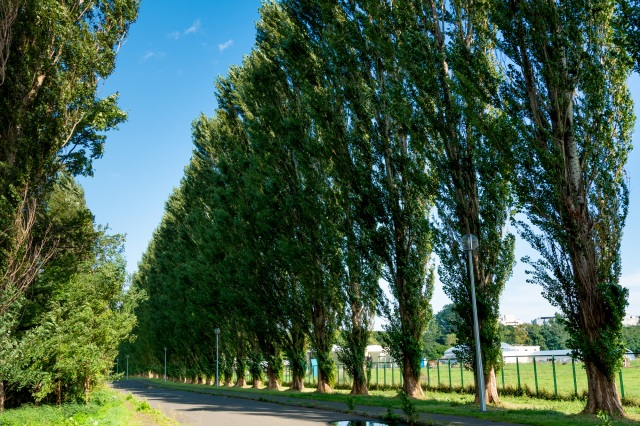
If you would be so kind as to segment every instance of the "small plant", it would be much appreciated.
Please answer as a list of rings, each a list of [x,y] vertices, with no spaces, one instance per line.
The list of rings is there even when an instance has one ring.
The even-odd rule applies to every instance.
[[[139,411],[148,411],[152,409],[146,400],[145,400],[141,402],[140,402],[137,407],[136,410]]]
[[[398,415],[393,412],[393,408],[390,404],[387,407],[387,412],[385,416],[384,415],[384,420],[392,424],[396,423],[401,419]]]
[[[597,415],[597,416],[600,421],[600,425],[605,426],[610,426],[612,425],[612,421],[610,416],[608,412],[602,410],[598,410]]]
[[[397,392],[401,402],[401,407],[403,411],[407,417],[407,421],[411,424],[415,424],[418,419],[418,414],[417,409],[415,404],[407,394],[402,389]]]
[[[348,396],[346,400],[346,403],[348,410],[354,410],[355,408],[355,402],[353,396]]]

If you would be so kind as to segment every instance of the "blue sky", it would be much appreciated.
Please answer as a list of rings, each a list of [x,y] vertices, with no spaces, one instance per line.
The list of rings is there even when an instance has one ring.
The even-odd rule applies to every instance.
[[[129,113],[129,120],[108,135],[104,158],[94,162],[95,174],[93,178],[81,179],[89,206],[99,224],[108,224],[113,233],[127,234],[126,255],[129,271],[133,272],[162,216],[165,202],[174,187],[178,186],[191,155],[191,123],[201,113],[211,116],[215,111],[214,81],[217,76],[225,75],[230,65],[241,63],[243,55],[250,53],[255,38],[255,22],[259,19],[260,0],[187,0],[179,2],[166,0],[143,0],[138,20],[131,28],[129,36],[118,55],[116,71],[106,82],[102,95],[120,92],[120,106]],[[631,154],[628,165],[631,187],[630,208],[622,246],[623,271],[621,283],[630,289],[628,314],[640,315],[640,148]],[[551,315],[556,311],[540,294],[540,287],[525,283],[524,265],[518,263],[501,299],[501,313],[510,314],[527,321],[539,316]],[[449,302],[437,285],[432,304],[436,312]],[[640,79],[634,74],[631,86],[636,105],[640,104]],[[517,240],[516,259],[533,252],[525,242]],[[640,125],[636,125],[635,145],[640,139]],[[635,107],[636,115],[640,117],[640,108]]]

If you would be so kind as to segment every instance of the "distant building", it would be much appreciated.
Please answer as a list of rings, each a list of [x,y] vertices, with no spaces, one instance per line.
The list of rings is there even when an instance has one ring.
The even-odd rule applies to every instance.
[[[544,325],[555,319],[555,316],[551,316],[549,317],[540,317],[536,318],[531,321],[532,324],[540,325]]]
[[[633,326],[640,325],[640,316],[639,316],[628,315],[623,318],[622,323],[623,326]]]
[[[509,325],[513,326],[522,324],[523,322],[522,320],[518,319],[513,315],[505,314],[507,315],[501,315],[499,319],[499,323],[505,325]]]

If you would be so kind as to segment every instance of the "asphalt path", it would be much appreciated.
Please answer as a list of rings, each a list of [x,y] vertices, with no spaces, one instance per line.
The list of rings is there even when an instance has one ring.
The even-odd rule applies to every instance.
[[[282,425],[284,426],[320,424],[326,425],[336,421],[359,420],[364,421],[368,420],[373,422],[375,420],[359,416],[298,406],[289,406],[273,403],[218,395],[204,394],[152,387],[147,384],[131,380],[121,380],[113,383],[112,387],[126,393],[133,393],[136,397],[146,399],[151,407],[160,410],[168,416],[174,418],[183,425],[262,426]]]

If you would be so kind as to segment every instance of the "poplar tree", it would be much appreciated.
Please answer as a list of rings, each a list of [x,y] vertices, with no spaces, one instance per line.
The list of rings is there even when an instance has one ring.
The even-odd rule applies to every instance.
[[[486,402],[499,402],[495,372],[502,362],[498,321],[500,296],[513,266],[514,236],[504,232],[512,202],[507,167],[491,146],[505,139],[504,118],[490,105],[496,95],[500,78],[493,53],[487,5],[481,3],[437,1],[427,3],[418,0],[401,5],[406,40],[400,47],[398,55],[402,64],[408,71],[412,99],[415,103],[421,126],[428,141],[425,151],[431,171],[438,176],[438,191],[436,201],[438,216],[435,248],[440,260],[439,277],[446,293],[452,300],[455,314],[458,343],[463,349],[459,355],[474,371],[477,379],[475,348],[468,257],[461,245],[461,236],[471,234],[479,238],[479,248],[474,251],[472,268],[475,280]]]
[[[494,2],[492,20],[498,28],[499,48],[507,58],[506,77],[501,89],[504,108],[519,133],[514,143],[496,145],[509,157],[515,172],[514,183],[519,202],[530,223],[519,223],[521,235],[540,253],[540,260],[524,259],[532,266],[531,281],[542,286],[544,297],[565,315],[564,323],[570,333],[569,345],[584,362],[588,381],[588,397],[584,413],[596,413],[599,409],[615,415],[625,414],[615,383],[615,376],[620,367],[624,350],[621,332],[621,321],[625,313],[628,291],[619,284],[621,269],[620,246],[628,205],[628,189],[624,167],[631,147],[631,133],[634,122],[631,99],[626,82],[634,64],[626,50],[617,43],[620,39],[616,3],[604,1],[512,2]]]
[[[35,227],[47,194],[51,191],[58,172],[65,170],[73,175],[92,175],[91,161],[102,156],[107,131],[125,120],[126,114],[117,107],[118,95],[98,96],[100,85],[114,70],[116,55],[132,22],[136,19],[139,5],[138,0],[68,2],[57,0],[6,0],[0,7],[0,285],[0,312],[5,311],[28,287],[56,250],[49,233],[37,233]]]

